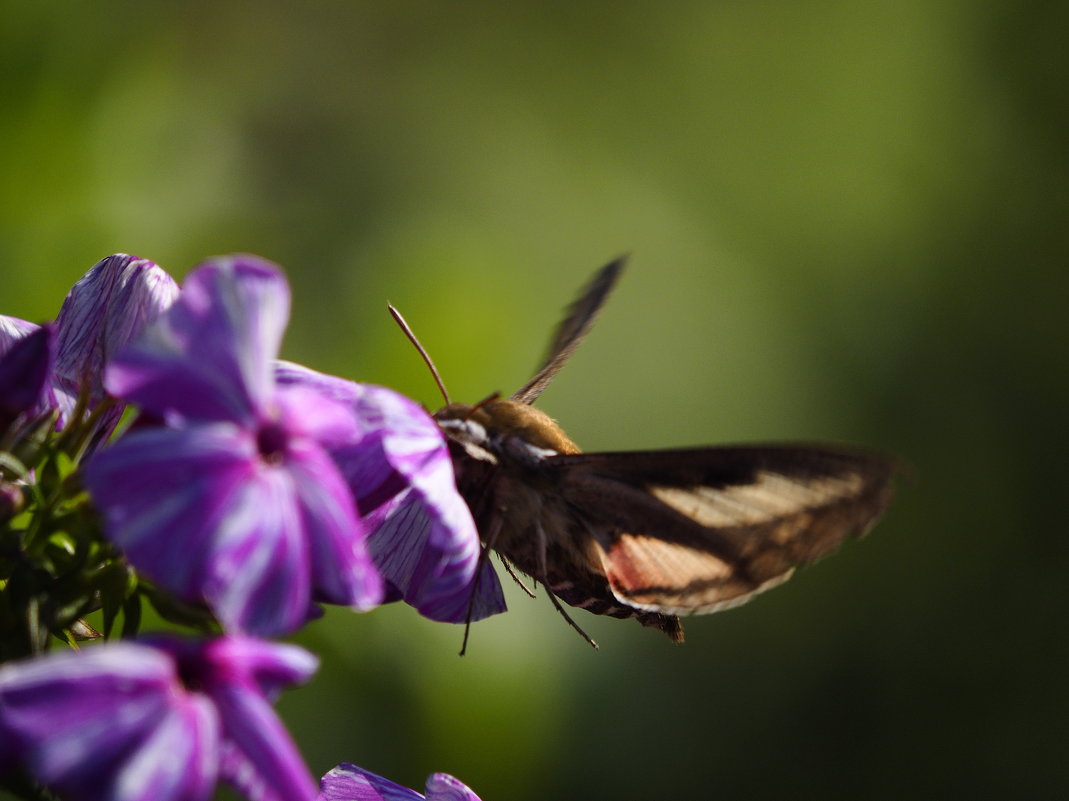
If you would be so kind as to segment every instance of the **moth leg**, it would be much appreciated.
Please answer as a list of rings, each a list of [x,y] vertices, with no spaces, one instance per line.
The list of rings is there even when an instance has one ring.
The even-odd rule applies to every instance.
[[[545,585],[547,594],[555,608],[573,629],[589,644],[595,649],[599,648],[597,642],[590,637],[570,616],[561,604],[559,600],[548,585]]]
[[[482,574],[489,557],[492,546],[501,530],[505,515],[500,515],[493,516],[493,527],[488,535],[486,543],[482,545],[476,567],[476,572],[466,612],[464,634],[459,655],[464,656],[466,652],[473,612],[478,589]]]
[[[497,539],[507,518],[507,507],[500,504],[497,508],[497,514],[489,516],[493,527],[488,534],[480,559],[489,558],[489,552],[495,547]],[[506,571],[522,590],[531,598],[537,597],[533,590],[529,588],[517,574],[511,563],[503,555],[498,554],[501,561]]]
[[[500,557],[502,564],[509,575],[529,597],[533,598],[537,597],[534,591],[527,587],[526,585],[518,575],[509,561],[503,557]]]
[[[556,609],[572,628],[589,644],[595,649],[599,648],[598,644],[575,622],[564,608],[560,602],[546,578],[547,577],[546,554],[548,546],[547,537],[540,523],[536,520],[535,529],[538,539],[537,548],[540,576],[539,580],[544,587],[549,598]]]

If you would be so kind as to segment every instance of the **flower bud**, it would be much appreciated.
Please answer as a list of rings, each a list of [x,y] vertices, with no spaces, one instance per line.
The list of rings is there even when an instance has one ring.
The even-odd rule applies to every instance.
[[[86,389],[91,405],[104,397],[103,371],[106,364],[150,322],[171,305],[178,294],[178,285],[164,270],[151,261],[117,253],[98,262],[72,287],[65,300],[56,321],[58,333],[57,378],[73,396]]]
[[[22,508],[24,504],[24,498],[22,490],[16,485],[4,481],[0,481],[0,522],[9,520],[17,514]]]

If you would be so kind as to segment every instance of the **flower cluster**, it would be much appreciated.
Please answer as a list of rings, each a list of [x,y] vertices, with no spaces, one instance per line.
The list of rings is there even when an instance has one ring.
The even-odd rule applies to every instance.
[[[476,580],[481,546],[469,510],[457,493],[446,444],[436,424],[419,405],[385,388],[355,383],[277,359],[291,303],[288,285],[277,266],[245,254],[212,260],[191,271],[180,290],[168,274],[150,261],[117,254],[98,263],[72,288],[54,323],[39,326],[0,315],[0,663],[0,786],[33,799],[43,786],[62,799],[207,799],[223,779],[250,799],[400,800],[424,797],[347,763],[323,776],[320,792],[270,703],[283,687],[308,680],[316,668],[316,658],[298,647],[259,638],[287,636],[318,615],[320,603],[366,611],[386,601],[404,600],[431,619],[461,623],[504,610],[500,587],[490,571]],[[147,601],[168,621],[197,629],[194,635],[139,635],[140,609]],[[436,801],[479,801],[467,787],[443,773],[428,779],[426,798]],[[111,638],[117,627],[122,640],[79,648],[79,641]],[[56,638],[76,647],[63,652],[47,652]],[[84,619],[99,612],[101,634]]]

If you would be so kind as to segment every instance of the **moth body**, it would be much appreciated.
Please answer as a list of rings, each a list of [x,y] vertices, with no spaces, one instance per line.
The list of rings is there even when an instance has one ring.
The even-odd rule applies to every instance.
[[[638,608],[615,597],[605,572],[604,553],[594,533],[603,526],[585,516],[582,509],[569,501],[561,485],[562,473],[555,468],[561,457],[582,451],[546,413],[513,400],[499,400],[475,407],[465,404],[449,404],[434,415],[450,442],[458,488],[471,510],[485,543],[518,569],[538,581],[563,602],[596,614],[622,618],[635,617],[640,623],[660,629],[677,641],[682,641],[682,627],[676,617]]]
[[[635,619],[681,643],[684,636],[678,615],[710,613],[735,606],[788,579],[796,567],[821,559],[847,539],[864,534],[883,513],[891,498],[896,461],[864,450],[821,444],[742,445],[651,451],[584,453],[547,414],[531,406],[587,334],[622,270],[622,259],[603,267],[572,305],[554,334],[547,357],[533,378],[506,400],[489,400],[476,405],[449,403],[434,415],[449,443],[458,489],[470,508],[484,545],[544,586],[560,612],[576,627],[556,599],[596,614]]]

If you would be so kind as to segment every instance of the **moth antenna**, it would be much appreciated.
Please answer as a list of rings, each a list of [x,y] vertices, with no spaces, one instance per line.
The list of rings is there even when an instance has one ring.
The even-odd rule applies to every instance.
[[[387,307],[395,321],[422,357],[429,369],[447,406],[451,402],[441,377],[428,353],[413,332],[398,310],[389,303]]]
[[[499,399],[501,395],[500,391],[496,391],[472,406],[472,407],[464,419],[464,421],[470,420],[476,411],[494,402]]]

